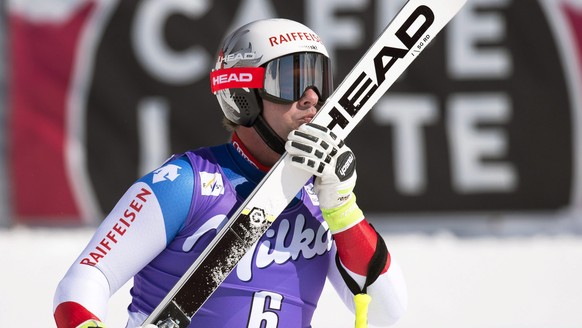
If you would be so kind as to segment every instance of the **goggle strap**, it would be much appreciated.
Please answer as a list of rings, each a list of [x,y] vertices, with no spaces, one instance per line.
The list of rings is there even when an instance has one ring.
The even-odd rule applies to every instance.
[[[262,67],[235,67],[231,68],[218,69],[211,71],[210,76],[211,88],[212,94],[224,89],[237,88],[257,88],[255,89],[263,88],[265,69]]]

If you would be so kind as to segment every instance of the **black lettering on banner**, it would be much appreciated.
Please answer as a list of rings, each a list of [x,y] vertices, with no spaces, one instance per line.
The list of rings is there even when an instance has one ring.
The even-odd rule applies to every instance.
[[[406,49],[396,48],[386,46],[382,48],[374,58],[374,65],[376,76],[376,84],[373,84],[371,78],[367,76],[365,72],[361,73],[356,80],[342,96],[338,102],[351,117],[355,117],[361,108],[385,80],[388,72],[397,60],[404,58],[408,52],[425,33],[434,21],[434,12],[428,7],[424,5],[417,7],[395,34],[398,38],[406,47]],[[335,106],[329,113],[333,120],[326,126],[331,130],[338,124],[343,128],[348,125],[348,121]],[[421,16],[426,20],[411,36],[408,30]],[[391,57],[391,58],[384,67],[384,57]],[[362,97],[362,94],[369,88],[368,92]],[[359,85],[359,89],[354,93],[354,91]]]

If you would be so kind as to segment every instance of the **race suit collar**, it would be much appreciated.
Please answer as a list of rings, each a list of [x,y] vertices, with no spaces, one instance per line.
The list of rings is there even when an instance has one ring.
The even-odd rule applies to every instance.
[[[271,167],[266,166],[262,164],[252,155],[248,149],[240,139],[235,131],[232,135],[231,143],[232,145],[238,153],[250,163],[261,171],[265,173],[269,171]]]

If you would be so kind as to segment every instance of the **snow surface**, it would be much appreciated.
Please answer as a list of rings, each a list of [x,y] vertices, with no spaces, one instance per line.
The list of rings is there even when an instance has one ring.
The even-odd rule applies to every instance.
[[[582,328],[582,236],[561,236],[460,238],[444,233],[435,235],[411,234],[384,235],[393,256],[397,258],[403,268],[408,285],[409,297],[409,309],[404,318],[393,327],[402,328]],[[52,296],[57,283],[94,232],[91,228],[76,229],[32,228],[17,227],[10,229],[0,229],[0,261],[3,265],[0,282],[0,321],[3,327],[39,327],[54,326],[52,315]],[[353,327],[353,318],[330,287],[326,287],[313,322],[313,328]],[[109,328],[124,327],[126,318],[129,284],[111,298],[109,316],[106,321]]]

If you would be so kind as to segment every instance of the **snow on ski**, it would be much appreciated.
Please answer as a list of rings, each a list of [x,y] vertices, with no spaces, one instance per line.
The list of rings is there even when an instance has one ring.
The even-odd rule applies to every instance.
[[[143,324],[154,324],[161,328],[184,328],[188,326],[191,318],[219,286],[249,249],[257,242],[272,223],[291,201],[311,176],[307,172],[289,165],[289,157],[285,153],[245,201],[217,234],[208,246]],[[339,138],[346,138],[379,99],[463,6],[466,0],[409,0],[325,103],[311,122],[330,128]]]

